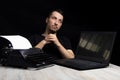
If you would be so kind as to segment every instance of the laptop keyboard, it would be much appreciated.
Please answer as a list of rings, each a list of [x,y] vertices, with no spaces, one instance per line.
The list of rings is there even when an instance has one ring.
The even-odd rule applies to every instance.
[[[94,68],[103,67],[106,65],[104,64],[103,64],[95,62],[85,60],[75,59],[64,59],[56,61],[57,64],[62,65],[68,67],[70,67],[76,69],[90,69]]]

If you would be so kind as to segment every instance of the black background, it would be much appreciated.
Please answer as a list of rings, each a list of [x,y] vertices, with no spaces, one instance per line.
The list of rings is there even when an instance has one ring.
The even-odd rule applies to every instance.
[[[61,30],[59,31],[63,34],[69,37],[72,43],[73,49],[74,50],[75,50],[79,36],[79,33],[82,31],[116,31],[117,33],[112,55],[111,59],[111,63],[118,65],[120,65],[120,40],[120,31],[119,33],[120,27],[120,16],[117,15],[118,12],[116,6],[118,4],[115,4],[116,8],[112,6],[115,5],[111,2],[112,3],[104,2],[82,2],[66,0],[67,1],[51,0],[42,0],[38,1],[33,1],[15,2],[4,2],[1,4],[5,5],[1,7],[0,24],[0,34],[3,35],[16,35],[16,34],[24,36],[27,38],[28,37],[32,34],[38,34],[42,33],[45,27],[45,18],[47,14],[48,11],[49,13],[49,10],[59,8],[63,10],[64,12],[64,22]]]

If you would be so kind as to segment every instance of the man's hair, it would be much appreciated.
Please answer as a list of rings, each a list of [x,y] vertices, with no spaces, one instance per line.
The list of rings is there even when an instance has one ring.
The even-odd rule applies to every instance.
[[[49,18],[54,11],[55,11],[61,14],[62,15],[63,15],[63,11],[60,9],[53,9],[55,10],[51,10],[48,15]]]

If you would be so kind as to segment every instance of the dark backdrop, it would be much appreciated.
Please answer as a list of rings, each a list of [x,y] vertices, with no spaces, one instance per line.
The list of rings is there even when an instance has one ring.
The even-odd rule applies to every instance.
[[[113,50],[113,53],[111,59],[111,63],[118,65],[120,65],[120,41],[119,43],[120,37],[120,31],[119,33],[120,27],[119,29],[120,23],[120,16],[111,15],[111,8],[108,4],[109,7],[105,7],[107,5],[105,4],[101,3],[101,4],[96,3],[94,4],[88,2],[88,3],[77,2],[69,1],[63,1],[53,0],[49,1],[41,0],[42,1],[37,2],[39,1],[19,2],[15,3],[9,2],[6,4],[6,2],[3,3],[6,7],[3,6],[1,9],[0,24],[0,34],[3,35],[16,35],[16,34],[24,36],[27,38],[31,35],[34,34],[41,34],[43,31],[45,27],[45,18],[47,14],[48,11],[55,8],[59,8],[63,10],[64,12],[64,17],[65,17],[63,25],[61,30],[59,32],[67,36],[71,41],[74,52],[78,41],[80,32],[83,31],[116,31],[117,33],[117,34]],[[102,7],[101,5],[102,4]]]

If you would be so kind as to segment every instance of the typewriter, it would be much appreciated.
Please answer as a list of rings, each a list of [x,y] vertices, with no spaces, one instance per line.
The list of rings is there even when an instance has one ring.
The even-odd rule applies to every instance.
[[[42,67],[48,65],[50,65],[53,61],[54,60],[52,56],[49,55],[44,53],[41,49],[37,48],[28,47],[28,46],[27,44],[27,48],[22,48],[24,47],[20,48],[14,48],[16,47],[12,44],[14,44],[10,39],[9,37],[9,39],[3,36],[0,36],[0,64],[3,66],[8,66],[12,67],[25,68],[25,69],[29,68],[33,68]],[[22,42],[20,44],[24,45]],[[15,39],[13,36],[11,37]],[[18,36],[16,37],[20,37],[22,36]]]

